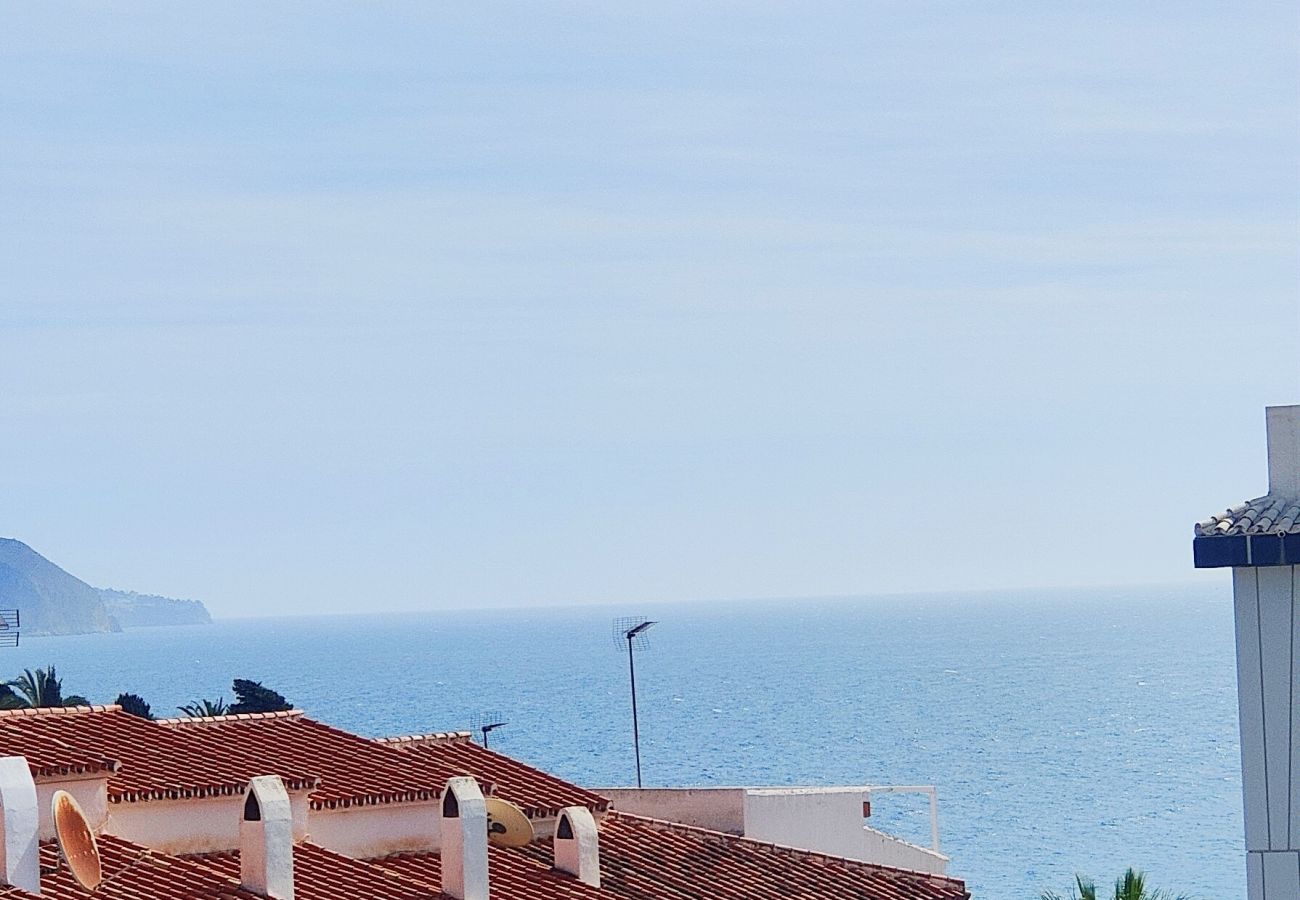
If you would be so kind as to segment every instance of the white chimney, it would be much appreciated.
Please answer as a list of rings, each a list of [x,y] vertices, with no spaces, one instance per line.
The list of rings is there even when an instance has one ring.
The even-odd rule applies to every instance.
[[[1266,407],[1266,424],[1268,453],[1269,493],[1274,496],[1295,498],[1300,495],[1300,405]]]
[[[36,788],[26,758],[19,756],[0,757],[0,829],[3,833],[3,839],[0,843],[0,874],[4,884],[20,888],[34,894],[40,894],[39,844],[39,814]]]
[[[441,882],[442,892],[458,900],[488,900],[489,890],[487,833],[488,828],[486,807],[483,795],[476,781],[470,777],[453,777],[448,781],[444,792],[440,824]]]
[[[591,811],[584,806],[573,806],[562,809],[557,822],[554,841],[554,869],[573,875],[583,882],[596,888],[600,888],[601,878],[598,828]]]
[[[294,900],[293,849],[293,821],[289,797],[279,776],[268,775],[252,778],[247,792],[240,829],[241,886],[254,893],[276,900]]]

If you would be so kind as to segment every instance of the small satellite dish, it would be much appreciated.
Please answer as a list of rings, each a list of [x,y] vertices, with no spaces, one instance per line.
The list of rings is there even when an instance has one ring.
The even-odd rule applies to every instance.
[[[488,797],[485,801],[487,816],[489,844],[500,847],[521,847],[530,843],[534,837],[534,831],[531,823],[519,807],[500,798]]]
[[[52,800],[52,815],[58,844],[63,858],[77,883],[88,891],[93,891],[100,885],[102,878],[101,862],[96,840],[84,813],[74,797],[65,791],[59,790],[54,793]]]

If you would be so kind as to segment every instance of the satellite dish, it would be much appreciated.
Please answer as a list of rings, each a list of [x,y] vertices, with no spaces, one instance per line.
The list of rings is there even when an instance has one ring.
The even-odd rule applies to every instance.
[[[496,797],[487,797],[485,801],[488,829],[488,840],[491,845],[501,847],[521,847],[530,843],[534,837],[532,824],[520,808],[512,803]]]
[[[54,793],[52,800],[52,815],[58,844],[63,858],[77,883],[88,891],[93,891],[100,885],[102,878],[101,861],[94,834],[80,806],[72,795],[61,789]]]

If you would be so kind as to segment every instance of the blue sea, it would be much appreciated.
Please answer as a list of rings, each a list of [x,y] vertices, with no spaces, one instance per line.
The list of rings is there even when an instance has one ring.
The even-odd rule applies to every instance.
[[[55,663],[66,689],[108,703],[122,690],[142,694],[160,716],[197,697],[229,697],[232,677],[260,679],[321,720],[372,736],[468,728],[486,711],[498,711],[510,724],[493,734],[493,747],[589,786],[633,781],[627,659],[611,637],[612,617],[639,612],[659,620],[636,663],[645,779],[648,785],[934,783],[939,789],[943,849],[978,899],[1034,900],[1044,888],[1066,893],[1077,871],[1107,882],[1129,864],[1144,868],[1154,884],[1210,900],[1239,900],[1245,896],[1231,601],[1228,589],[1207,586],[645,606],[221,620],[211,626],[141,629],[119,634],[25,639],[0,659],[9,671]],[[928,844],[928,810],[923,797],[878,799],[872,824]]]

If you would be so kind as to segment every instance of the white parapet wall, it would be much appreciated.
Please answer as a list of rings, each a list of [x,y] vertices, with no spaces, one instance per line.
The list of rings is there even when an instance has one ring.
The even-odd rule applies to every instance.
[[[332,851],[354,858],[371,858],[398,852],[433,851],[440,849],[440,800],[357,806],[332,810],[311,810],[308,828],[311,841]]]
[[[949,859],[937,851],[912,844],[864,824],[864,803],[871,795],[871,787],[780,788],[720,787],[716,788],[601,788],[597,791],[611,800],[613,808],[635,814],[728,833],[754,839],[877,864],[933,874],[947,874]]]
[[[742,787],[688,787],[682,788],[599,788],[595,791],[610,800],[613,808],[638,815],[741,836],[745,833],[744,810],[744,796],[747,789]]]
[[[156,800],[110,804],[104,832],[161,852],[172,854],[206,853],[238,849],[240,845],[240,827],[246,798],[242,793],[194,799]],[[308,814],[308,792],[292,791],[289,795],[294,827],[294,840],[304,840],[307,836]]]
[[[72,778],[64,780],[46,780],[36,785],[40,823],[39,835],[41,840],[54,840],[55,834],[52,813],[52,795],[59,790],[67,791],[79,804],[92,828],[96,830],[102,829],[108,817],[107,778]]]

